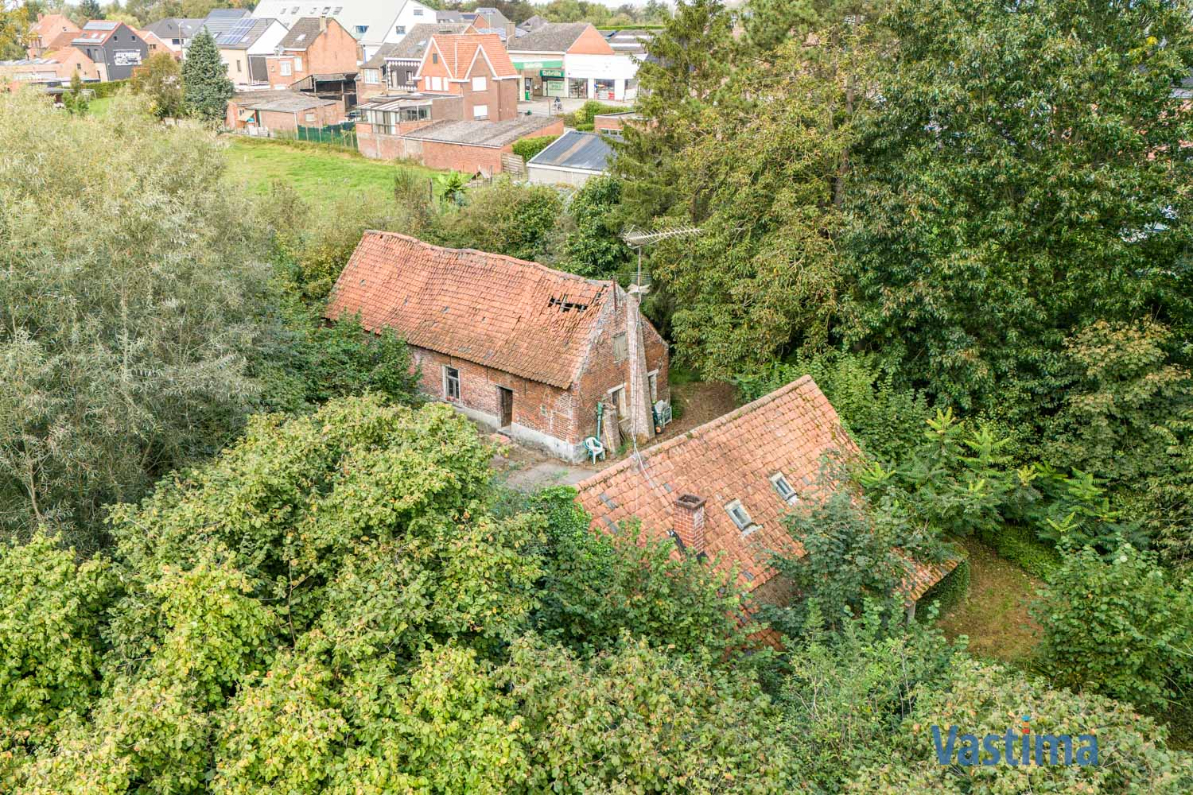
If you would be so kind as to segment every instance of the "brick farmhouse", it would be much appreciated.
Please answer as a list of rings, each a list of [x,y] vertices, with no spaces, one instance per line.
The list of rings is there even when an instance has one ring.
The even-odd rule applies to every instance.
[[[786,531],[782,517],[799,503],[824,497],[821,468],[828,457],[852,457],[859,452],[828,400],[808,375],[764,397],[675,438],[641,450],[639,455],[615,464],[577,485],[577,500],[593,519],[593,529],[620,534],[628,520],[639,519],[644,538],[673,540],[676,554],[711,560],[726,574],[737,567],[738,585],[765,603],[784,604],[793,596],[792,585],[781,577],[770,562],[775,555],[804,556],[805,548]],[[908,560],[903,589],[910,606],[957,566],[956,560],[930,564]]]
[[[357,314],[366,330],[393,329],[406,340],[421,371],[422,389],[431,397],[451,403],[469,417],[512,438],[573,462],[584,458],[583,438],[597,435],[598,402],[603,404],[603,436],[607,441],[623,431],[644,439],[654,435],[653,404],[668,400],[668,347],[639,312],[637,299],[612,281],[596,281],[549,269],[539,264],[477,251],[441,248],[401,234],[369,231],[365,235],[336,283],[325,316],[332,321]]]
[[[276,89],[287,88],[309,76],[341,73],[356,76],[359,46],[355,38],[335,20],[324,17],[306,17],[296,20],[279,43],[276,51],[265,56],[267,79],[270,87]]]

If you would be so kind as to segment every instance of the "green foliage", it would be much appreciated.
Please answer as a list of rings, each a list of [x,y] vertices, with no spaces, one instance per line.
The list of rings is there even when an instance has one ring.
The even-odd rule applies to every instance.
[[[84,93],[82,79],[79,73],[75,72],[71,76],[69,89],[62,96],[64,108],[72,115],[85,115],[90,105],[90,95]]]
[[[1037,616],[1045,631],[1040,658],[1057,683],[1129,701],[1144,709],[1164,709],[1166,702],[1186,698],[1193,681],[1193,581],[1178,583],[1157,565],[1155,555],[1124,544],[1107,562],[1089,548],[1069,550],[1041,593]]]
[[[734,379],[743,403],[753,401],[805,375],[810,375],[832,404],[842,422],[865,452],[882,461],[902,461],[923,439],[925,423],[931,417],[925,397],[915,390],[898,388],[892,373],[881,373],[874,358],[831,351],[820,356],[799,356],[791,363],[778,363]]]
[[[53,539],[39,533],[23,545],[0,545],[0,604],[4,605],[0,621],[0,682],[0,755],[9,749],[9,743],[27,738],[34,743],[44,741],[54,730],[58,717],[71,710],[83,710],[99,686],[100,630],[101,615],[108,605],[114,585],[110,568],[102,559],[78,563],[73,550],[59,548]]]
[[[553,135],[549,135],[522,139],[514,143],[512,147],[513,153],[523,158],[528,161],[560,137]]]
[[[470,192],[467,204],[443,217],[439,235],[445,245],[456,247],[469,247],[531,261],[540,259],[546,248],[548,237],[555,224],[561,208],[560,198],[554,190],[545,186],[520,186],[506,180],[499,180],[491,185]]]
[[[1083,792],[1120,793],[1143,792],[1172,795],[1188,791],[1193,784],[1193,763],[1187,755],[1168,748],[1166,729],[1128,707],[1095,695],[1075,695],[1066,690],[1050,689],[1039,680],[996,666],[961,658],[955,661],[945,685],[918,687],[913,704],[893,741],[884,748],[884,757],[852,775],[843,791],[852,794],[904,795],[911,792],[991,795],[1008,792]],[[1009,728],[1017,731],[1022,715],[1030,716],[1032,733],[1082,735],[1097,734],[1099,761],[1098,766],[1054,765],[961,767],[937,763],[930,726],[940,726],[943,733],[951,725],[979,737],[989,734],[1005,736]]]
[[[832,792],[861,767],[885,763],[889,758],[889,744],[916,702],[921,689],[931,691],[947,684],[950,667],[962,657],[935,629],[913,623],[904,633],[892,632],[883,608],[869,603],[859,619],[846,622],[839,633],[827,634],[818,625],[820,614],[814,610],[804,633],[806,638],[798,652],[789,655],[790,670],[784,678],[778,699],[783,715],[779,731],[795,757],[795,778],[806,791]]]
[[[657,646],[671,649],[715,663],[736,648],[741,648],[753,626],[739,626],[737,615],[744,597],[731,578],[725,578],[700,560],[673,558],[673,542],[638,543],[637,526],[626,526],[618,536],[590,532],[591,518],[573,502],[574,491],[568,488],[546,491],[529,504],[532,509],[544,513],[548,520],[541,602],[535,616],[535,629],[545,638],[585,653],[612,648],[628,630]]]
[[[922,595],[917,603],[924,606],[933,606],[932,615],[943,613],[964,600],[968,593],[970,585],[970,563],[966,560],[961,560],[954,569]],[[917,618],[924,618],[923,614],[917,611]]]
[[[248,205],[219,187],[223,160],[219,145],[199,129],[162,130],[136,98],[116,97],[113,113],[102,118],[66,116],[26,91],[0,97],[0,230],[0,497],[0,533],[25,535],[41,522],[61,529],[67,542],[89,552],[102,542],[103,504],[120,499],[138,499],[159,476],[214,452],[239,430],[262,390],[252,371],[260,350],[275,332],[263,319],[269,299],[265,241]]]
[[[622,191],[622,184],[616,177],[604,175],[591,178],[572,198],[567,209],[568,217],[573,225],[568,231],[561,255],[563,268],[589,278],[611,279],[624,267],[632,261],[632,253],[620,237],[621,228],[618,217]]]
[[[988,0],[897,0],[884,19],[899,48],[874,91],[884,99],[865,129],[856,162],[846,275],[854,284],[846,311],[848,341],[879,352],[907,379],[968,410],[996,409],[1014,423],[1029,423],[1056,404],[1068,369],[1063,344],[1076,330],[1098,319],[1117,325],[1150,314],[1177,326],[1188,322],[1189,269],[1182,263],[1190,242],[1189,182],[1193,163],[1181,153],[1181,141],[1190,140],[1190,121],[1173,89],[1193,66],[1193,35],[1185,2],[1079,4],[1050,0],[1008,12],[1004,5]]]
[[[995,529],[977,530],[977,537],[997,552],[1000,557],[1013,562],[1030,574],[1044,580],[1060,565],[1060,556],[1055,547],[1040,540],[1031,528],[1020,525],[1005,524]]]
[[[150,109],[154,116],[160,119],[182,117],[185,109],[181,67],[170,52],[161,52],[153,55],[141,66],[135,69],[130,84],[131,90],[135,93],[147,95],[150,101]]]
[[[90,84],[88,88],[94,92],[94,99],[106,99],[117,95],[126,86],[130,84],[131,80],[116,80]]]
[[[234,89],[215,42],[205,27],[192,40],[183,65],[182,72],[186,107],[189,113],[210,124],[219,124],[224,121],[228,102],[233,97]]]
[[[566,125],[582,131],[592,131],[594,127],[594,120],[596,115],[625,112],[625,108],[620,106],[607,105],[595,100],[588,100],[577,110],[567,114],[563,118]]]

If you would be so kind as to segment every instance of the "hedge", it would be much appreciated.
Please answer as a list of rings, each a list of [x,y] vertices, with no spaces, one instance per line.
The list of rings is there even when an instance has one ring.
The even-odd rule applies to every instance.
[[[934,603],[937,607],[936,616],[941,616],[949,609],[962,601],[968,593],[970,585],[970,565],[968,560],[961,560],[953,570],[928,590],[918,601],[919,605],[926,607]],[[929,615],[917,608],[917,617]]]
[[[1039,540],[1029,528],[1008,524],[1001,527],[997,532],[987,531],[978,533],[978,538],[992,548],[1002,557],[1015,563],[1035,577],[1044,579],[1060,565],[1060,555],[1053,547]]]
[[[513,153],[528,161],[556,140],[559,136],[548,135],[539,137],[527,138],[515,142],[512,147]]]
[[[84,88],[93,91],[93,99],[100,99],[110,97],[130,82],[126,79],[106,82],[84,84]]]

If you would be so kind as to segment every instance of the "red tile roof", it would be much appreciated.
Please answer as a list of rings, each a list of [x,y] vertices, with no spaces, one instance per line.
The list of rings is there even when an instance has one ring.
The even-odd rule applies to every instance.
[[[333,320],[359,313],[364,327],[372,332],[391,327],[411,344],[560,388],[568,388],[576,378],[593,341],[596,324],[604,301],[611,295],[614,285],[556,271],[536,263],[478,251],[441,248],[398,233],[367,231],[335,285],[325,316]]]
[[[465,78],[478,50],[482,51],[492,66],[495,78],[516,77],[520,74],[514,67],[506,49],[499,36],[495,34],[435,34],[432,38],[433,43],[441,54],[446,68],[452,79],[461,80]]]
[[[814,498],[822,463],[827,455],[856,456],[858,449],[841,424],[838,415],[809,375],[675,439],[646,449],[578,484],[578,502],[593,517],[593,527],[609,532],[619,531],[625,520],[638,519],[647,538],[667,538],[674,524],[676,498],[686,493],[705,499],[705,553],[725,571],[739,567],[739,585],[752,591],[777,575],[769,563],[775,553],[804,555],[803,545],[791,538],[781,521],[790,508],[774,488],[769,478],[780,471],[801,498]],[[942,564],[914,564],[904,589],[915,600],[956,565],[955,561]],[[724,506],[738,499],[756,527],[747,534],[737,528]]]

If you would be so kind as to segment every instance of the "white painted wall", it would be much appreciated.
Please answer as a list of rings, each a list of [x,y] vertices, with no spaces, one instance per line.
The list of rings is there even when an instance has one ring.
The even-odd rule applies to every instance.
[[[626,91],[627,81],[635,80],[639,65],[632,57],[623,54],[605,55],[577,54],[565,54],[564,59],[564,68],[568,79],[588,79],[588,97],[595,97],[595,80],[614,80],[614,100],[627,100]]]

